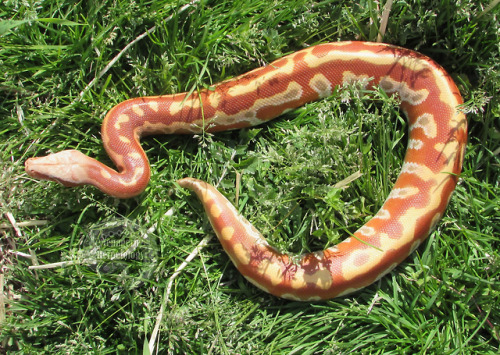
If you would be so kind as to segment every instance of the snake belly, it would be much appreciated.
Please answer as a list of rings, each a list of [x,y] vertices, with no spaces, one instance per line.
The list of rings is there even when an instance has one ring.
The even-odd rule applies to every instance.
[[[390,95],[398,95],[409,126],[408,146],[400,174],[382,207],[370,220],[342,242],[325,250],[292,257],[273,248],[253,226],[212,185],[193,178],[180,179],[177,184],[196,192],[223,247],[239,271],[252,283],[266,292],[286,299],[312,301],[342,296],[369,285],[390,271],[420,245],[443,215],[461,171],[467,136],[467,120],[458,107],[463,101],[458,89],[449,75],[431,59],[414,51],[386,44],[363,42],[338,42],[312,46],[279,59],[270,64],[198,92],[130,99],[117,105],[109,111],[102,124],[102,138],[104,147],[116,166],[115,170],[75,150],[69,150],[25,161],[26,171],[31,177],[56,181],[66,186],[93,185],[109,195],[125,198],[140,194],[147,186],[150,176],[149,163],[139,141],[140,137],[152,134],[196,134],[204,131],[215,132],[258,125],[308,102],[329,96],[336,86],[361,80],[370,89],[380,88]]]

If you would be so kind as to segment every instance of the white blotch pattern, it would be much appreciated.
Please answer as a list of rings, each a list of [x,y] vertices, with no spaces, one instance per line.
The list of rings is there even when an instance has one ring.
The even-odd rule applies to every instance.
[[[375,233],[375,229],[371,227],[369,227],[365,225],[365,226],[360,227],[357,232],[358,232],[365,236],[370,237],[368,236],[373,236]]]
[[[131,152],[127,154],[130,158],[139,160],[142,159],[142,155],[140,153],[136,152]]]
[[[109,179],[111,178],[111,174],[107,171],[103,169],[101,169],[100,171],[101,177],[102,175],[105,179]]]
[[[433,115],[429,113],[425,113],[420,116],[419,116],[414,124],[409,127],[409,131],[411,132],[413,130],[417,128],[421,128],[424,132],[425,135],[429,138],[435,138],[437,134],[437,126]]]
[[[116,121],[114,125],[114,128],[118,130],[122,129],[121,128],[121,124],[124,123],[129,122],[129,116],[125,114],[122,114],[118,116]]]
[[[158,112],[159,110],[159,105],[157,101],[150,101],[148,104],[151,110],[155,111],[153,112]]]
[[[372,219],[381,219],[385,220],[390,219],[391,216],[389,211],[385,209],[381,208],[378,212]]]
[[[344,86],[345,85],[350,85],[356,83],[360,83],[363,88],[366,88],[368,85],[370,77],[369,76],[365,74],[357,75],[350,71],[346,71],[342,74],[343,78],[342,81]]]
[[[404,162],[401,169],[401,173],[403,173],[419,175],[421,174],[423,169],[425,169],[425,166],[423,166],[417,163],[413,162]]]
[[[141,109],[140,105],[136,104],[132,106],[132,111],[137,115],[140,117],[144,116],[144,112],[142,108]]]
[[[419,189],[416,187],[407,187],[405,188],[394,188],[390,193],[387,199],[387,200],[392,199],[403,199],[414,195],[419,193]]]
[[[322,74],[317,74],[309,81],[309,86],[318,93],[319,97],[320,98],[324,98],[330,96],[332,92],[332,85],[330,81]]]
[[[242,244],[238,243],[236,244],[235,244],[233,248],[234,254],[235,256],[238,261],[238,265],[240,264],[247,265],[249,264],[251,260],[251,256],[249,252],[245,248]]]
[[[402,101],[408,102],[410,104],[415,106],[420,104],[424,102],[427,98],[429,94],[429,91],[425,89],[415,90],[411,89],[406,82],[399,82],[387,76],[381,79],[379,84],[382,89],[388,93],[398,93]]]
[[[422,140],[416,139],[410,139],[408,143],[408,149],[419,150],[422,148],[423,148],[424,144]]]
[[[126,144],[130,144],[131,142],[127,137],[123,136],[119,136],[119,140],[124,143]]]
[[[144,168],[142,167],[136,167],[134,170],[134,174],[130,180],[128,181],[122,178],[119,178],[119,182],[124,185],[127,186],[132,186],[136,185],[137,181],[144,173]]]

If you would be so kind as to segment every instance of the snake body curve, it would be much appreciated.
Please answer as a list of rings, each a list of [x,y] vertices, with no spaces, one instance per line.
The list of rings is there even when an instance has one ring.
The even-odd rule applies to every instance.
[[[313,46],[281,58],[270,64],[198,92],[131,99],[117,105],[109,111],[102,124],[102,139],[107,152],[117,167],[116,171],[75,150],[64,151],[26,161],[26,171],[32,177],[60,182],[66,186],[90,184],[113,196],[125,198],[137,195],[145,189],[150,177],[149,162],[139,142],[140,137],[151,134],[195,134],[205,131],[214,132],[258,125],[305,103],[329,96],[336,86],[361,80],[369,88],[380,88],[390,95],[397,94],[409,123],[408,147],[400,174],[384,204],[375,216],[344,241],[325,250],[294,257],[278,252],[263,237],[212,185],[193,178],[180,179],[178,184],[195,192],[203,204],[209,219],[222,245],[239,271],[252,283],[273,295],[292,300],[320,300],[348,294],[370,284],[390,271],[420,245],[441,218],[456,184],[461,170],[467,137],[467,122],[464,114],[457,108],[463,101],[455,83],[441,67],[426,56],[410,50],[386,44],[363,42],[339,42]]]

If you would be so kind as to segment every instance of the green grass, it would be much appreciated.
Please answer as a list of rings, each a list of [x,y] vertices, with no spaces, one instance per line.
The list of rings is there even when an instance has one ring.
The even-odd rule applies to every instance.
[[[142,353],[153,333],[158,314],[163,314],[155,349],[161,353],[296,354],[497,354],[500,346],[500,197],[500,57],[499,5],[483,13],[489,1],[404,0],[393,3],[384,41],[414,49],[433,57],[454,77],[465,99],[470,125],[469,143],[461,179],[444,218],[427,242],[382,280],[353,295],[319,303],[288,302],[266,294],[242,279],[215,238],[207,240],[213,233],[198,201],[190,194],[175,187],[174,180],[188,175],[216,184],[278,249],[299,252],[323,249],[346,237],[375,213],[391,189],[404,157],[407,126],[393,99],[349,89],[337,92],[331,98],[307,105],[258,128],[193,137],[161,136],[143,140],[152,166],[152,181],[142,196],[124,201],[108,197],[91,187],[68,189],[54,183],[34,181],[23,172],[25,159],[73,147],[109,163],[100,141],[100,124],[107,110],[127,98],[187,91],[235,76],[311,44],[340,40],[376,40],[381,14],[376,1],[269,1],[255,0],[214,2],[202,1],[6,1],[0,3],[0,147],[1,157],[0,203],[2,215],[0,326],[0,353]],[[352,175],[362,175],[347,186],[331,187]],[[206,243],[197,256],[187,259],[203,239]],[[37,265],[49,265],[46,269],[28,268]],[[235,187],[241,173],[241,187]]]

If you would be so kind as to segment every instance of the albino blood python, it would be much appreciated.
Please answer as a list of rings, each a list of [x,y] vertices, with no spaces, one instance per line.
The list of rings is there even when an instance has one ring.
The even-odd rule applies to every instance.
[[[319,300],[344,295],[369,285],[390,271],[420,245],[441,218],[456,184],[461,169],[467,137],[466,116],[456,107],[463,103],[460,93],[450,76],[437,64],[427,57],[416,52],[387,44],[360,42],[337,42],[318,45],[296,52],[257,69],[199,92],[131,99],[117,105],[109,111],[102,125],[102,137],[105,149],[117,167],[116,171],[75,150],[68,150],[47,156],[26,160],[26,172],[33,177],[56,181],[68,186],[91,184],[110,195],[125,198],[141,194],[150,180],[150,166],[139,141],[140,137],[152,134],[190,134],[222,131],[258,125],[308,102],[329,96],[336,86],[361,80],[370,88],[380,88],[390,95],[397,94],[409,122],[408,146],[401,172],[384,204],[375,216],[344,241],[325,250],[294,257],[278,252],[262,236],[213,186],[193,178],[180,179],[178,184],[195,192],[202,202],[212,225],[222,245],[237,268],[251,283],[274,295],[293,300]]]

